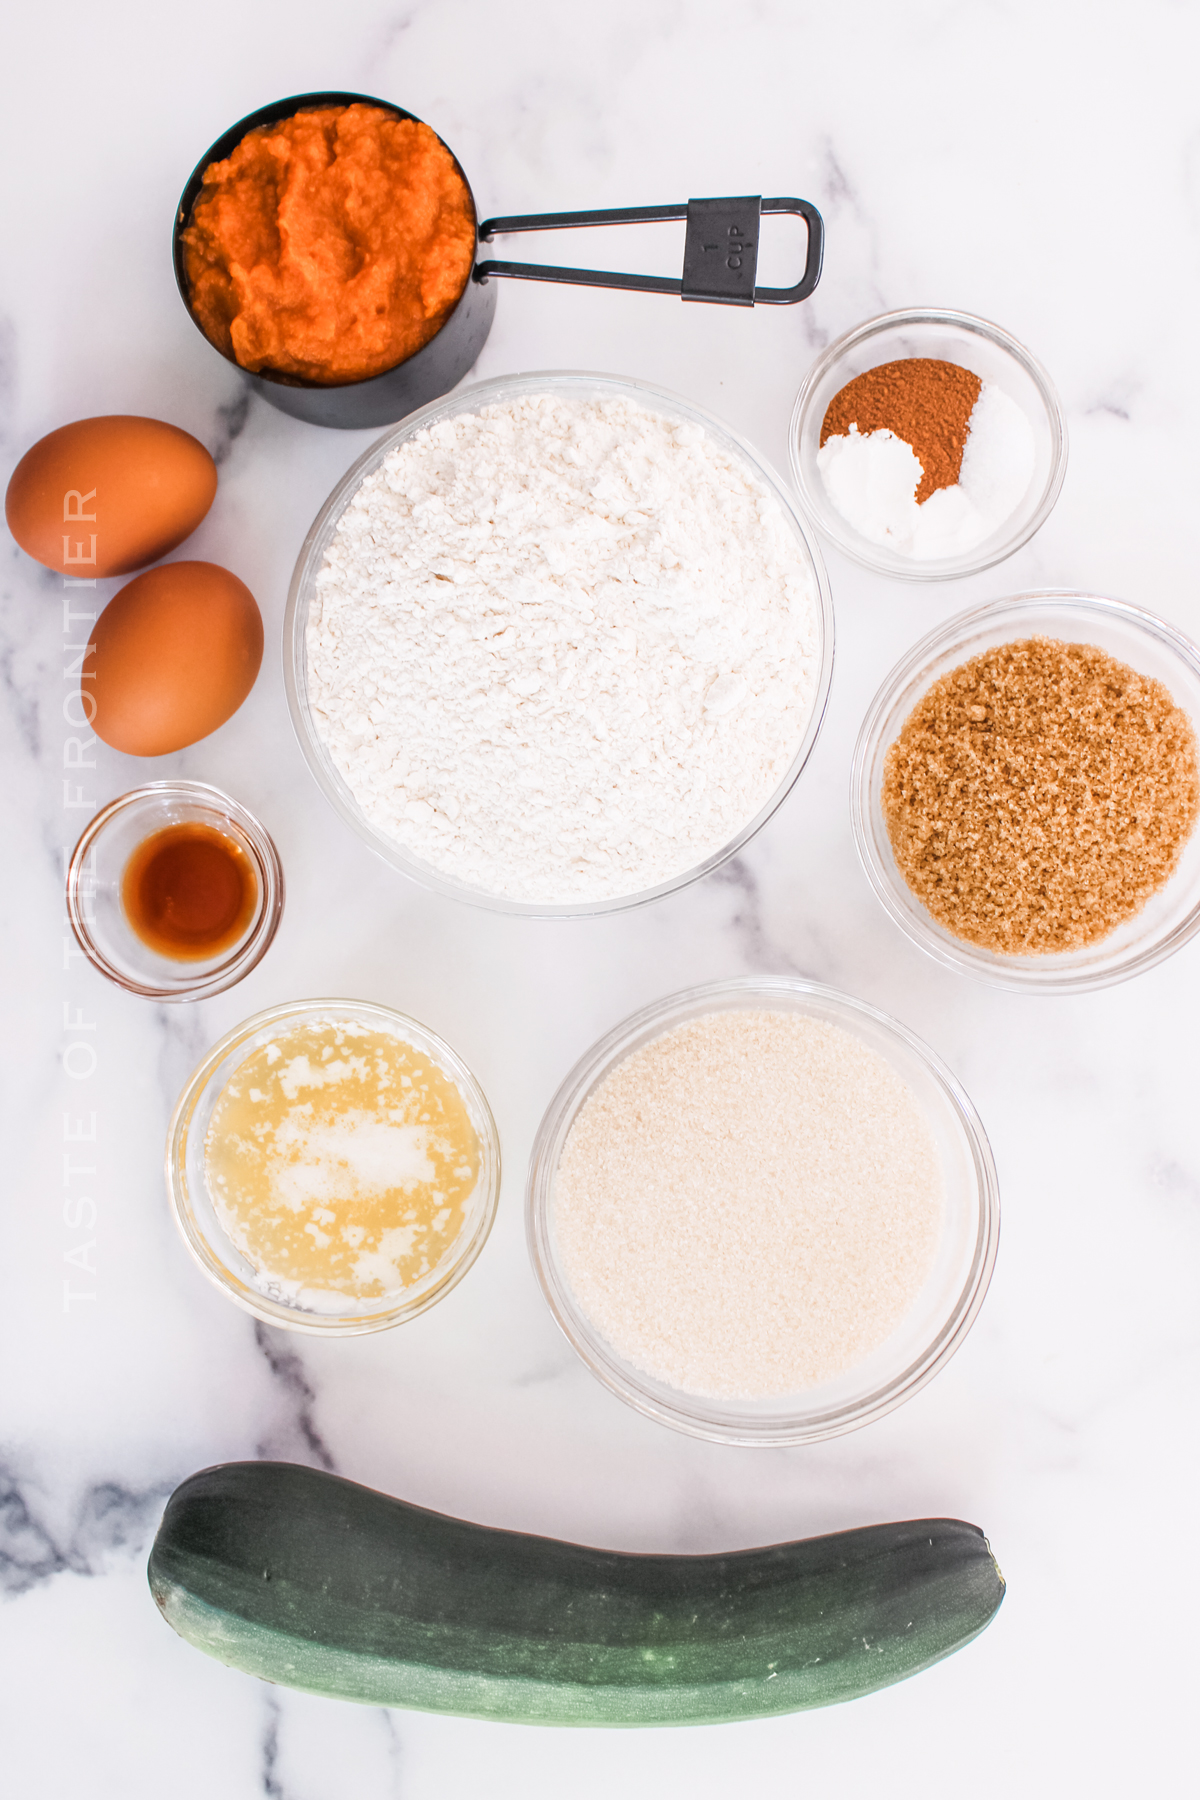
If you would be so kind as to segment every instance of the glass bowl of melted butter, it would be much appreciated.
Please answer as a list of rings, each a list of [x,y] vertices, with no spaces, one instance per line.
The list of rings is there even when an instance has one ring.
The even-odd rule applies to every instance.
[[[481,1252],[495,1216],[500,1182],[499,1140],[489,1105],[475,1077],[451,1047],[417,1021],[380,1005],[338,999],[297,1002],[254,1015],[220,1040],[196,1069],[177,1102],[168,1133],[166,1168],[169,1197],[184,1241],[205,1274],[243,1309],[271,1324],[322,1335],[360,1334],[395,1326],[429,1308],[461,1280]]]

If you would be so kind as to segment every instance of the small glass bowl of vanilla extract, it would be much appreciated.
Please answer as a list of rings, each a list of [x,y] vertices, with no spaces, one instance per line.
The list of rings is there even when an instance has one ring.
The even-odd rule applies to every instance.
[[[89,962],[127,992],[158,1001],[185,1001],[208,997],[231,987],[257,965],[275,936],[285,903],[283,869],[271,837],[248,810],[216,787],[191,782],[157,782],[135,789],[108,804],[87,827],[72,853],[66,880],[66,906],[72,930]]]

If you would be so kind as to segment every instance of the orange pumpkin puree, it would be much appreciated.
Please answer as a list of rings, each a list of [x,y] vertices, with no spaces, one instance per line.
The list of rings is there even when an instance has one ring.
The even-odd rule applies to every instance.
[[[182,240],[193,313],[210,340],[246,370],[273,372],[327,385],[378,375],[414,354],[434,336],[462,294],[475,256],[475,217],[470,193],[451,154],[428,126],[364,104],[313,109],[247,134],[226,160],[209,165]]]

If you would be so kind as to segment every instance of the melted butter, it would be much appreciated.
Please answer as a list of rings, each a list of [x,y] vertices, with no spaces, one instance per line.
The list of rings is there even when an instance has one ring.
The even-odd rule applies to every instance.
[[[261,1274],[302,1288],[331,1290],[355,1297],[375,1297],[413,1286],[431,1271],[455,1241],[480,1170],[480,1144],[457,1086],[426,1055],[401,1039],[350,1023],[316,1021],[301,1025],[260,1047],[236,1068],[216,1102],[205,1141],[206,1171],[215,1209],[231,1240]]]

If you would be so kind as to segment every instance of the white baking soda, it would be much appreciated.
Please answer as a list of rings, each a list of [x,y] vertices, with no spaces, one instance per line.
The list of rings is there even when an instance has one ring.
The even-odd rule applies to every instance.
[[[996,385],[984,382],[972,411],[957,485],[937,490],[919,505],[914,497],[924,469],[910,445],[887,429],[862,433],[852,424],[849,433],[831,435],[817,453],[817,467],[833,506],[860,536],[913,560],[934,561],[964,554],[983,542],[1017,509],[1035,473],[1036,451],[1032,429],[1022,408]]]
[[[674,421],[624,398],[576,399],[541,392],[442,420],[392,451],[347,504],[319,573],[307,634],[309,693],[316,730],[369,822],[434,870],[485,893],[544,904],[599,901],[635,894],[689,870],[724,847],[765,806],[798,752],[816,695],[821,651],[819,599],[810,559],[774,494],[698,424]]]

